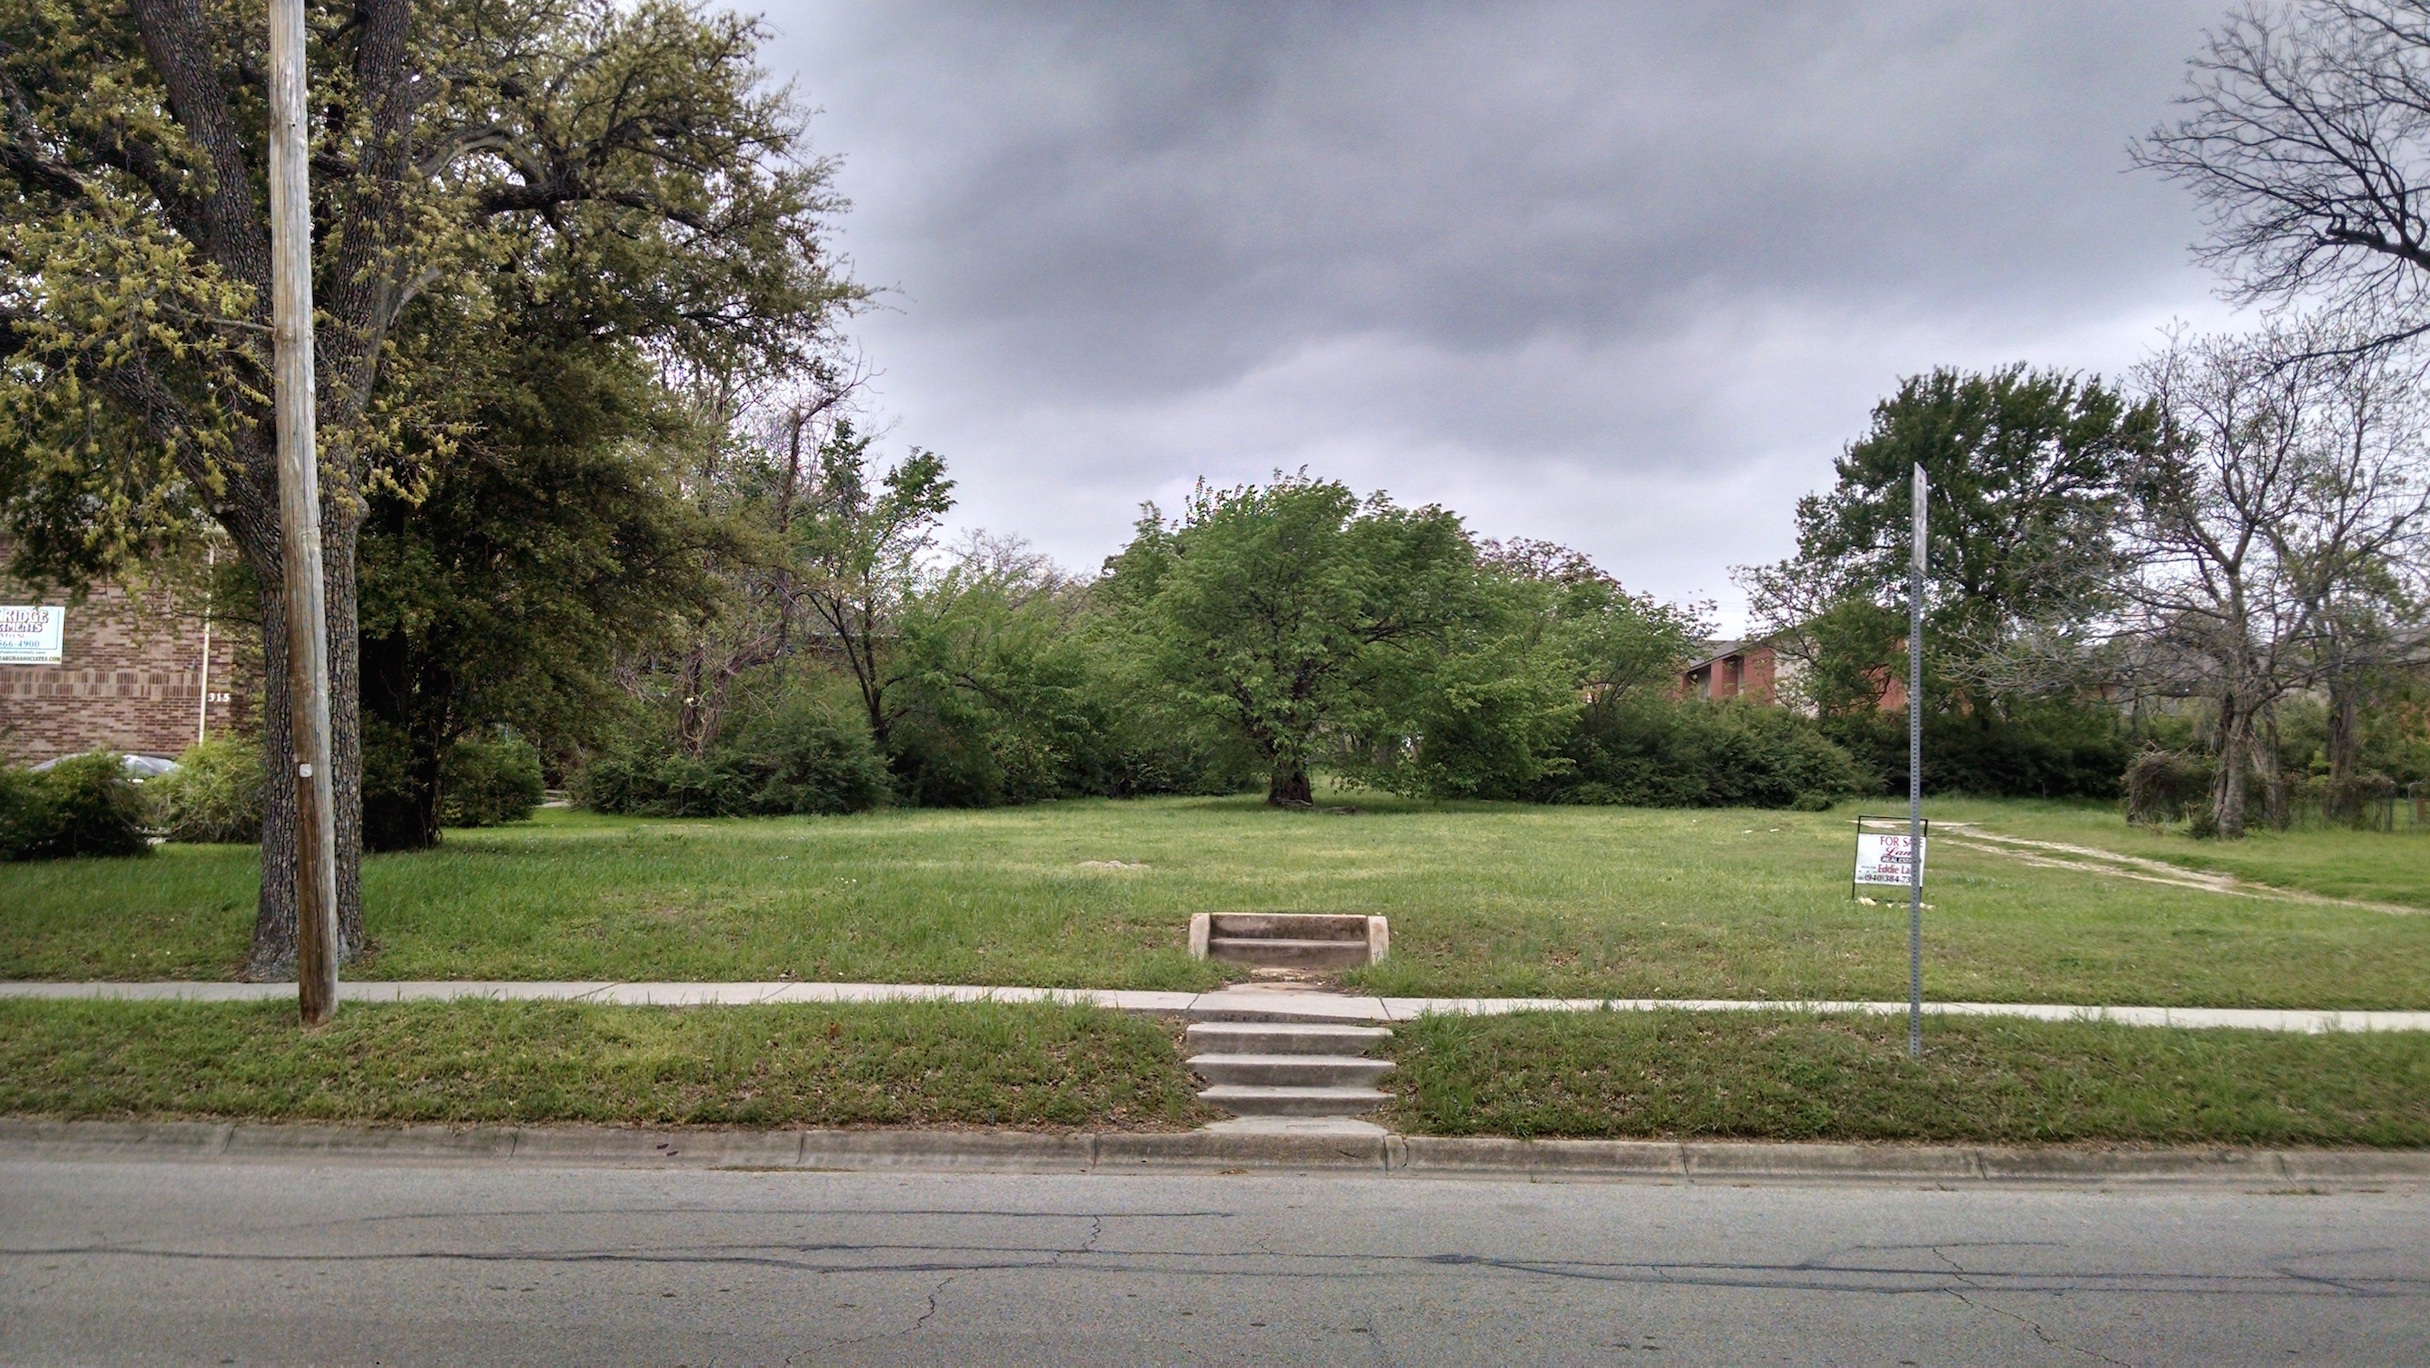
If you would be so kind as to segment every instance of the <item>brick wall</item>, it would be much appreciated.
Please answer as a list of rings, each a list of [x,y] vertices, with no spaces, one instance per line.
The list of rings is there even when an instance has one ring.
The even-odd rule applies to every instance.
[[[211,624],[206,705],[202,620],[179,611],[166,593],[132,595],[115,585],[96,585],[80,604],[61,590],[38,595],[0,576],[0,603],[61,605],[66,609],[60,665],[0,665],[0,752],[15,763],[33,763],[98,748],[173,757],[193,743],[205,722],[212,734],[246,730],[256,720],[261,662],[254,634],[245,624]],[[10,548],[0,539],[0,565]]]

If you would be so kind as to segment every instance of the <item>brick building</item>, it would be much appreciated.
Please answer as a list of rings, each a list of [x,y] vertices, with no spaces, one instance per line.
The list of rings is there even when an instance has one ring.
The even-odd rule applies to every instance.
[[[1781,704],[1780,689],[1796,678],[1801,662],[1780,656],[1772,638],[1749,638],[1710,645],[1706,653],[1682,671],[1672,696],[1680,698],[1726,699],[1740,698],[1763,705]],[[1879,706],[1885,710],[1904,710],[1908,701],[1904,675],[1886,670],[1879,673]],[[1902,639],[1896,647],[1903,654],[1906,645]]]
[[[1716,644],[1707,654],[1683,670],[1674,696],[1713,699],[1741,698],[1766,705],[1779,702],[1778,687],[1794,674],[1796,661],[1783,661],[1768,638],[1750,638]]]
[[[0,664],[0,756],[23,765],[96,749],[174,757],[203,735],[246,729],[258,710],[260,664],[251,633],[184,613],[165,591],[132,593],[114,584],[95,585],[81,603],[60,589],[38,594],[0,575],[0,607],[48,605],[64,610],[59,660]],[[13,548],[0,537],[0,566]]]

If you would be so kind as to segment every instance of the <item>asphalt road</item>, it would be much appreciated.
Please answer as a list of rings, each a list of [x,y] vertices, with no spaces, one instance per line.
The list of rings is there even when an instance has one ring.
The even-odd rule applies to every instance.
[[[1648,1363],[2420,1363],[2430,1359],[2430,1192],[2332,1195],[1501,1183],[1349,1178],[949,1176],[544,1168],[526,1162],[427,1166],[309,1161],[153,1163],[0,1159],[0,1359],[12,1363],[301,1363]]]

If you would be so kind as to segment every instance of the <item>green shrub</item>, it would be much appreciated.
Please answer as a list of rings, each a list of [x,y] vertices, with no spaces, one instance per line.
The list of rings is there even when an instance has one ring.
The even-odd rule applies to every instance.
[[[828,814],[861,811],[876,807],[887,792],[887,770],[863,726],[843,720],[816,698],[798,696],[741,728],[717,756],[717,768],[737,782],[743,812],[761,814]]]
[[[1562,749],[1568,768],[1537,787],[1528,795],[1552,802],[1677,807],[1732,806],[1820,808],[1839,795],[1863,791],[1878,783],[1804,716],[1787,709],[1740,702],[1677,701],[1641,696],[1586,710]]]
[[[153,796],[158,817],[170,840],[197,843],[258,843],[261,831],[264,776],[259,744],[221,736],[206,740],[187,749],[178,759],[179,769],[148,782],[146,789]]]
[[[141,787],[127,775],[121,755],[97,752],[62,759],[45,771],[0,769],[0,859],[34,860],[88,856],[132,856],[149,854],[150,804]]]
[[[663,743],[648,734],[624,736],[590,758],[575,778],[575,801],[596,811],[641,815],[694,817],[844,813],[876,808],[888,794],[888,772],[863,726],[842,718],[816,698],[800,697],[736,726],[701,758],[667,750]]]
[[[507,733],[489,737],[463,736],[453,744],[442,763],[441,818],[443,825],[457,827],[488,827],[527,820],[546,796],[540,760],[536,747],[518,735]]]
[[[2017,703],[2006,711],[1927,713],[1924,719],[1924,786],[1928,793],[1988,796],[2113,798],[2119,795],[2122,775],[2133,758],[2132,745],[2115,711],[2098,705]],[[1868,708],[1822,719],[1821,730],[1848,751],[1861,766],[1882,777],[1886,788],[1903,795],[1908,764],[1908,726],[1905,711]]]

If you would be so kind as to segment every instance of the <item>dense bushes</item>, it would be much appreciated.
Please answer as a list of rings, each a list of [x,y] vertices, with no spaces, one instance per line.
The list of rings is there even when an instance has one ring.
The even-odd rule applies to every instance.
[[[1786,709],[1739,702],[1676,701],[1638,695],[1586,710],[1562,750],[1567,767],[1526,795],[1552,802],[1654,806],[1823,807],[1839,795],[1867,790],[1879,783],[1806,717]]]
[[[442,766],[442,821],[447,826],[471,828],[489,827],[527,820],[545,798],[544,781],[539,755],[531,743],[510,732],[496,735],[460,737],[449,750]]]
[[[865,731],[814,697],[798,696],[731,729],[729,736],[699,757],[666,750],[655,729],[637,725],[589,760],[576,779],[575,797],[585,806],[602,812],[691,817],[855,812],[877,806],[887,792],[886,768]]]
[[[122,756],[98,752],[61,759],[42,772],[0,765],[0,860],[32,860],[75,857],[145,855],[151,850],[147,833],[149,805],[141,788],[126,772]]]
[[[146,785],[156,819],[169,839],[184,842],[257,843],[261,828],[264,779],[258,741],[221,736],[189,748],[179,759],[179,769]],[[517,735],[459,738],[441,758],[442,796],[439,817],[446,826],[483,827],[527,819],[545,794],[537,749]],[[404,746],[380,743],[399,739],[392,729],[368,728],[364,784],[367,849],[419,848],[399,841],[386,827],[413,820]]]
[[[261,834],[263,776],[260,744],[252,741],[220,736],[189,747],[178,759],[179,768],[146,784],[155,801],[157,816],[170,840],[199,843],[257,843]]]
[[[1928,712],[1924,719],[1924,786],[1927,793],[1989,796],[2113,798],[2119,795],[2122,777],[2133,757],[2133,747],[2114,711],[2101,706],[2021,705],[2006,713]],[[1891,788],[1903,792],[1908,763],[1907,713],[1867,708],[1824,718],[1820,729]]]

